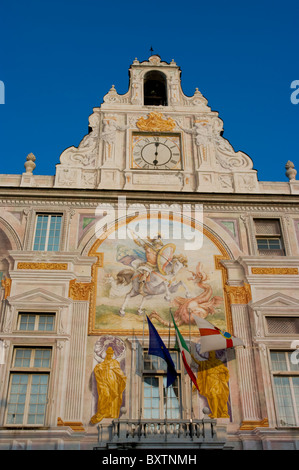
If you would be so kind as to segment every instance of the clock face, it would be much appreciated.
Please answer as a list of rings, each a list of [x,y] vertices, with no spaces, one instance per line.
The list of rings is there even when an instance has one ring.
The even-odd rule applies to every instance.
[[[170,170],[182,168],[181,166],[180,136],[175,134],[171,135],[133,135],[133,168],[161,170],[162,169]]]

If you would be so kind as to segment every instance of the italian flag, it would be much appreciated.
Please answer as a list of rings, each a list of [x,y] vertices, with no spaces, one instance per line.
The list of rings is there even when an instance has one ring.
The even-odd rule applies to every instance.
[[[198,385],[196,379],[196,378],[190,366],[192,361],[191,355],[187,345],[176,324],[174,320],[173,315],[172,318],[175,329],[177,341],[179,346],[185,368],[194,385],[195,385],[198,391],[199,391]]]

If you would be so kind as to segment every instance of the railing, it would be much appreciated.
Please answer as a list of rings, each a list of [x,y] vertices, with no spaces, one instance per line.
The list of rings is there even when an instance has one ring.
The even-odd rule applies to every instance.
[[[225,442],[223,428],[217,426],[217,421],[213,419],[192,420],[172,419],[165,420],[161,419],[152,420],[138,419],[129,419],[121,418],[112,421],[110,425],[101,424],[98,426],[99,432],[99,443],[102,448],[124,447],[148,445],[154,446],[173,445],[184,445],[204,446],[216,448],[222,448]],[[221,439],[218,437],[220,429]]]

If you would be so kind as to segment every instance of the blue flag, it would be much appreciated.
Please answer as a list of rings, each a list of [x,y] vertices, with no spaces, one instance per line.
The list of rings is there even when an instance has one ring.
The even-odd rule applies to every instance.
[[[177,376],[177,372],[176,372],[174,363],[171,357],[169,352],[164,343],[153,324],[147,316],[147,318],[149,329],[149,347],[148,354],[158,356],[165,360],[167,364],[167,387],[169,387],[175,380]]]

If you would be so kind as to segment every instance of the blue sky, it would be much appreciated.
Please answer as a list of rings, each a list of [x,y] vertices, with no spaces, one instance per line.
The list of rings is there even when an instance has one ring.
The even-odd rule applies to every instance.
[[[298,43],[299,0],[282,2],[264,0],[247,2],[215,0],[211,2],[189,0],[181,1],[174,0],[143,2],[139,1],[65,0],[11,0],[2,2],[0,24],[0,79],[5,85],[5,104],[0,105],[0,173],[19,174],[23,172],[26,155],[31,152],[37,156],[35,174],[54,174],[62,151],[72,145],[77,146],[88,130],[88,118],[94,107],[100,106],[103,97],[113,84],[121,95],[128,90],[128,68],[136,56],[140,61],[148,59],[150,47],[166,61],[175,60],[182,70],[182,87],[185,94],[191,96],[197,86],[208,101],[209,106],[224,120],[224,137],[228,139],[235,149],[245,152],[252,158],[260,181],[285,181],[285,163],[291,159],[299,172],[299,106],[291,103],[291,82],[299,79]]]

